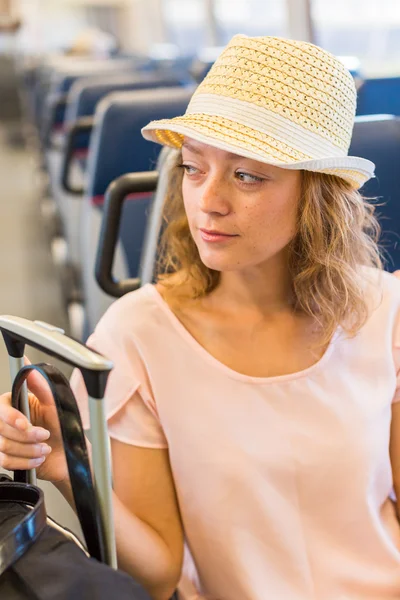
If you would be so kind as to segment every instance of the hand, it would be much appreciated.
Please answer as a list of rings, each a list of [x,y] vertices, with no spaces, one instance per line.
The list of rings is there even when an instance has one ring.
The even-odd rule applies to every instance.
[[[400,270],[396,270],[396,271],[392,273],[393,275],[400,279]]]
[[[11,393],[0,394],[0,466],[8,470],[28,469],[37,468],[37,477],[56,483],[60,483],[68,479],[68,472],[57,413],[53,398],[47,385],[41,375],[32,371],[27,380],[30,391],[29,400],[31,424],[23,414],[11,407]]]

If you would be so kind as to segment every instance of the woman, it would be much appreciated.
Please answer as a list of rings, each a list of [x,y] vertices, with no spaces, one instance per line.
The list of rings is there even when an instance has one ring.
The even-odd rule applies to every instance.
[[[370,161],[347,155],[353,124],[356,96],[352,77],[335,57],[311,44],[277,38],[252,38],[235,36],[199,87],[183,117],[148,124],[144,136],[176,148],[177,156],[165,205],[166,227],[158,284],[147,286],[116,301],[99,323],[88,344],[115,361],[106,392],[113,461],[115,516],[119,564],[147,587],[153,598],[167,600],[177,585],[184,600],[204,597],[223,600],[386,600],[400,597],[400,531],[391,489],[400,489],[400,416],[397,374],[400,364],[400,282],[383,270],[376,242],[379,229],[372,210],[357,190],[374,172]],[[39,380],[31,378],[33,428],[9,404],[9,394],[3,395],[0,415],[2,462],[8,469],[38,467],[38,476],[54,482],[71,503],[71,495],[52,404]],[[87,424],[86,397],[79,374],[72,379]]]

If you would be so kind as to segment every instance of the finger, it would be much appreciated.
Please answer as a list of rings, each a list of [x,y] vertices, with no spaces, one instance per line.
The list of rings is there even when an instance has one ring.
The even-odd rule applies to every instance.
[[[398,278],[400,278],[400,270],[396,270],[396,271],[392,273],[392,274]]]
[[[1,467],[7,470],[27,470],[38,467],[45,461],[46,457],[44,456],[37,458],[30,458],[32,459],[18,457],[14,457],[1,453],[0,454],[0,467]]]
[[[47,440],[50,436],[50,432],[44,428],[31,426],[27,429],[23,429],[18,427],[18,423],[19,419],[17,419],[17,425],[14,427],[10,425],[0,418],[0,435],[7,439],[18,442],[25,443],[30,443],[41,442]]]
[[[11,406],[10,394],[5,394],[0,397],[0,419],[10,426],[15,427],[18,420],[19,423],[19,429],[24,430],[28,429],[30,426],[28,419],[19,411]]]
[[[44,378],[40,373],[36,371],[32,371],[27,378],[27,384],[29,389],[39,400],[40,404],[49,406],[50,405],[54,405],[54,400],[48,384]]]
[[[43,441],[51,435],[46,429],[39,427],[33,427],[25,416],[20,412],[9,405],[7,395],[2,395],[0,398],[0,434],[8,438],[18,441],[24,441],[28,442],[39,441]]]
[[[17,442],[6,438],[0,435],[0,453],[13,457],[18,457],[30,459],[33,458],[39,458],[43,456],[47,456],[52,450],[48,444],[42,443],[38,443],[34,444]]]

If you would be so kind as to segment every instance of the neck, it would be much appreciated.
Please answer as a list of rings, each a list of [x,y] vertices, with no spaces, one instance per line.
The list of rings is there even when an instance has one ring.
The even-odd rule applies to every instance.
[[[220,283],[215,291],[215,299],[224,303],[225,307],[230,307],[234,309],[246,309],[254,310],[266,316],[282,312],[293,312],[294,300],[292,281],[286,261],[281,259],[273,259],[266,264],[240,271],[232,271],[221,273]]]

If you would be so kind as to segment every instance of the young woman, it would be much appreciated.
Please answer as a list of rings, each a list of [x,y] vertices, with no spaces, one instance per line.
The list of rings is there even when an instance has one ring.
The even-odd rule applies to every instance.
[[[148,124],[143,135],[177,149],[165,206],[166,226],[158,282],[117,300],[99,323],[88,344],[115,361],[106,393],[114,472],[115,523],[120,566],[139,580],[156,600],[168,600],[178,583],[182,599],[208,598],[223,600],[386,600],[400,598],[400,529],[392,487],[400,492],[400,419],[398,379],[400,364],[400,281],[383,270],[377,245],[379,228],[371,207],[357,189],[374,174],[371,162],[347,155],[353,125],[356,95],[351,76],[334,56],[310,44],[285,39],[234,37],[196,92],[184,117]],[[33,428],[9,404],[10,394],[3,394],[0,407],[1,463],[11,469],[37,466],[39,477],[53,481],[71,502],[71,495],[53,407],[39,379],[30,379]],[[87,423],[87,405],[82,381],[76,373],[73,384]]]

